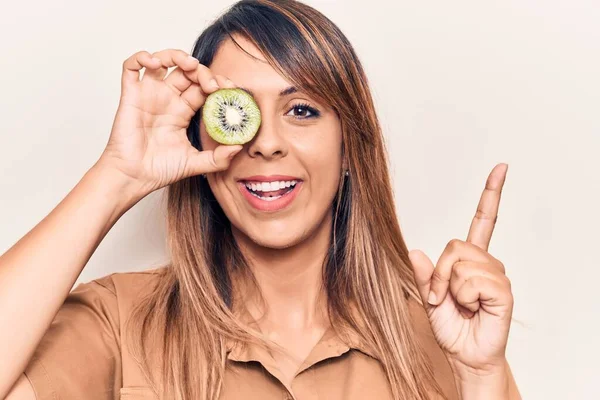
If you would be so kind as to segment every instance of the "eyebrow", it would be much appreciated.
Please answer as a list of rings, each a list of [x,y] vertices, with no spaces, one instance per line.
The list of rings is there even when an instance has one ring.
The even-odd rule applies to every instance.
[[[298,89],[294,86],[290,86],[286,88],[279,92],[278,97],[282,97],[298,92]],[[238,86],[238,88],[245,91],[254,97],[256,95],[249,89],[245,88],[241,86]]]

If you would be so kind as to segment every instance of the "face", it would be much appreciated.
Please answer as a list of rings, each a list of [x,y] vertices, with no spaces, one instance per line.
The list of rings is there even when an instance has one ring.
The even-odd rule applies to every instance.
[[[235,235],[241,234],[260,246],[271,248],[286,248],[297,244],[316,234],[319,229],[323,229],[331,219],[331,204],[336,194],[342,173],[342,158],[341,153],[342,137],[340,121],[333,109],[300,91],[280,95],[292,85],[274,70],[251,42],[239,36],[233,36],[238,44],[259,60],[254,59],[239,48],[229,39],[222,44],[209,67],[214,74],[223,76],[233,81],[235,85],[249,90],[253,94],[261,112],[261,125],[256,135],[235,157],[227,170],[207,175],[209,184],[215,196],[231,223]],[[202,148],[209,150],[219,146],[206,132],[205,125],[201,123],[200,129]],[[269,182],[286,182],[283,186],[291,185],[293,181],[297,182],[290,192],[291,186],[275,191],[281,185],[276,186]],[[250,191],[245,184],[258,189],[258,185],[268,192]]]

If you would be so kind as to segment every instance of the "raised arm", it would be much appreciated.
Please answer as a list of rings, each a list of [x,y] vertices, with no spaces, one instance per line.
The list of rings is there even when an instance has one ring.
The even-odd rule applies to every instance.
[[[183,51],[170,49],[151,54],[142,50],[124,61],[121,85],[121,98],[107,146],[100,158],[56,208],[4,254],[0,256],[0,358],[0,399],[4,399],[10,390],[23,393],[28,392],[27,381],[22,375],[42,338],[67,297],[74,283],[99,244],[118,219],[131,207],[148,194],[183,178],[226,169],[241,146],[218,146],[214,150],[200,151],[193,147],[187,136],[187,129],[192,118],[202,105],[207,95],[220,87],[212,82],[216,79],[223,85],[231,85],[225,77],[213,76],[209,69]],[[146,72],[140,80],[141,68],[146,68]],[[177,67],[168,74],[169,67]]]

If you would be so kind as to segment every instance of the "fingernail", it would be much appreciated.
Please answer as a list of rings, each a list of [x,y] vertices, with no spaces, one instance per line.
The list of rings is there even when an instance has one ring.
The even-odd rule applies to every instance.
[[[197,61],[199,60],[191,55],[189,55],[188,58],[193,61]]]
[[[436,305],[437,296],[436,295],[432,290],[429,294],[428,299],[428,303],[432,305]]]
[[[228,80],[227,78],[226,83],[228,86],[234,86],[233,80],[232,82],[229,78]]]
[[[215,88],[219,88],[219,86],[216,80],[215,79],[211,79],[210,82],[211,86],[213,86]]]
[[[234,158],[234,156],[240,152],[242,148],[240,148],[238,149],[233,151],[229,154],[229,158],[230,160]]]

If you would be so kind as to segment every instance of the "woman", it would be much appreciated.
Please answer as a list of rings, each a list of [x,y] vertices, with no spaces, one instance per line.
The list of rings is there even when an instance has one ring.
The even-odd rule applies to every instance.
[[[0,258],[0,324],[14,328],[2,331],[1,350],[13,362],[1,364],[0,395],[12,399],[243,399],[493,399],[520,398],[504,355],[513,305],[502,263],[487,252],[507,165],[493,169],[466,241],[452,239],[435,267],[422,252],[407,250],[396,219],[385,148],[364,72],[350,44],[335,25],[314,9],[294,1],[240,1],[200,35],[190,57],[181,50],[136,53],[124,62],[121,99],[109,141],[101,157],[56,209]],[[113,274],[81,285],[68,293],[94,250],[119,217],[149,193],[168,187],[168,241],[172,259],[169,265],[145,272]],[[255,96],[263,120],[256,137],[244,146],[221,146],[208,136],[199,112],[207,95],[219,88],[240,87]],[[264,198],[280,196],[263,182],[284,181],[286,193],[276,201]]]

